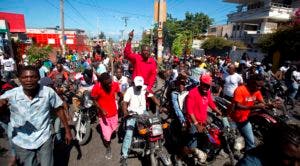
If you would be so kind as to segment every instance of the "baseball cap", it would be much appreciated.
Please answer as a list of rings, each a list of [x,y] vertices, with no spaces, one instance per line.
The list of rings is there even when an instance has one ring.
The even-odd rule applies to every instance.
[[[210,85],[211,85],[212,81],[212,77],[208,74],[203,74],[200,78],[200,82],[203,83]]]
[[[144,80],[141,76],[137,76],[134,78],[134,82],[135,86],[143,86],[144,84]]]

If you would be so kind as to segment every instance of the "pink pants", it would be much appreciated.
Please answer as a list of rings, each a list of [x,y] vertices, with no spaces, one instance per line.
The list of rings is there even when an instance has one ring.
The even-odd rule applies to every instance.
[[[101,127],[103,137],[105,141],[110,141],[112,133],[118,128],[118,114],[115,115],[115,116],[107,118],[105,117],[99,117],[99,123]]]

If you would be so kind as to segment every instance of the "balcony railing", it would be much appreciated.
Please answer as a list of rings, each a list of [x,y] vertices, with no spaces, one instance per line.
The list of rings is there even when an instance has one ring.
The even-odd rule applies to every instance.
[[[289,14],[291,14],[293,10],[290,5],[281,4],[277,3],[270,3],[270,4],[260,8],[250,9],[249,10],[246,8],[242,8],[241,11],[237,12],[233,12],[229,14],[228,15],[229,21],[233,22],[239,20],[255,19],[255,18],[259,19],[260,18],[264,18],[269,17],[270,12],[272,12],[276,10],[279,11],[280,14],[274,16],[282,16],[282,14],[287,14],[289,17]],[[287,17],[282,17],[282,19],[290,19]]]

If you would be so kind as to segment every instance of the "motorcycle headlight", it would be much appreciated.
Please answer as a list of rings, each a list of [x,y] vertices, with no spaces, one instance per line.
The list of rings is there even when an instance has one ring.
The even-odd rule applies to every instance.
[[[92,108],[93,102],[92,100],[88,100],[84,102],[84,107],[86,108],[90,108],[91,106]]]

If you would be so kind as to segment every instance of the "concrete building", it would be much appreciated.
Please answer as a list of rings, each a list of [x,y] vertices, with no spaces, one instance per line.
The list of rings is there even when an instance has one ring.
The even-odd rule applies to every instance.
[[[50,45],[54,48],[56,49],[60,49],[62,40],[60,36],[61,36],[61,30],[58,28],[26,28],[26,33],[28,37],[32,42],[37,44],[41,46]],[[65,39],[66,45],[69,50],[76,50],[79,52],[91,50],[88,42],[88,38],[84,30],[78,29],[65,29]]]
[[[295,12],[300,6],[300,0],[223,0],[224,2],[233,3],[237,4],[236,11],[227,15],[229,24],[232,24],[232,33],[229,37],[233,40],[239,40],[244,42],[248,44],[255,44],[258,38],[261,34],[265,34],[274,32],[281,25],[286,24],[291,18]]]
[[[208,29],[207,35],[210,36],[215,36],[229,38],[232,36],[233,25],[235,24],[226,24],[224,25],[218,25],[210,26]]]

